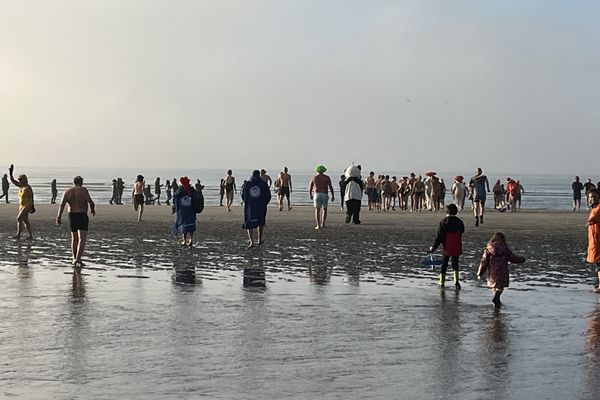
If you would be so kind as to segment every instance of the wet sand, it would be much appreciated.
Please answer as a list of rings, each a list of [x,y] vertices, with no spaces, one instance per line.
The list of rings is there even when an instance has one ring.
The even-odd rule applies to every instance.
[[[209,207],[201,216],[195,247],[183,248],[168,234],[172,218],[169,207],[148,206],[143,223],[138,223],[131,206],[98,205],[98,215],[92,220],[85,268],[77,274],[69,264],[68,227],[52,224],[58,206],[40,205],[32,218],[35,241],[12,239],[16,206],[0,206],[0,301],[3,306],[3,327],[0,331],[0,397],[25,398],[398,398],[451,398],[480,399],[504,394],[504,398],[596,398],[600,363],[599,297],[589,292],[592,281],[585,262],[585,213],[523,211],[515,214],[488,212],[484,225],[475,229],[471,213],[460,213],[467,226],[461,267],[462,291],[436,288],[437,272],[421,264],[443,213],[362,213],[362,226],[346,225],[341,210],[332,208],[327,229],[314,231],[313,209],[298,207],[290,212],[269,208],[266,245],[247,250],[245,233],[241,228],[241,206],[228,213],[225,208]],[[494,230],[504,230],[514,251],[527,256],[527,263],[512,268],[511,287],[505,294],[501,311],[494,311],[486,285],[474,277],[483,246]],[[243,287],[252,280],[255,288]]]

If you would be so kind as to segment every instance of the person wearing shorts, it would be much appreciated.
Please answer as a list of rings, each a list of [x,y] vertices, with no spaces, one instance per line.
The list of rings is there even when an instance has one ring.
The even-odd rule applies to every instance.
[[[73,181],[73,187],[69,188],[64,192],[56,220],[56,225],[61,225],[61,219],[65,206],[68,205],[69,213],[68,211],[71,233],[72,266],[77,267],[83,267],[82,256],[87,236],[89,224],[89,219],[87,214],[88,204],[91,211],[92,216],[95,216],[95,204],[91,198],[87,189],[82,186],[83,182],[83,178],[76,176]]]
[[[322,165],[318,165],[315,169],[318,175],[313,176],[310,183],[309,192],[310,199],[314,201],[316,226],[315,229],[319,230],[326,226],[325,225],[327,215],[327,208],[329,199],[328,194],[328,189],[331,193],[331,200],[334,201],[334,191],[330,177],[324,174],[326,167]]]
[[[143,193],[144,188],[145,184],[144,178],[142,175],[138,175],[134,184],[132,195],[132,200],[134,209],[138,214],[138,222],[141,222],[144,209],[144,205],[145,199]]]
[[[483,217],[486,198],[486,193],[490,192],[489,182],[486,176],[482,174],[482,169],[478,167],[476,170],[476,175],[471,178],[469,185],[470,190],[472,194],[472,199],[474,204],[475,226],[478,226],[483,223]]]

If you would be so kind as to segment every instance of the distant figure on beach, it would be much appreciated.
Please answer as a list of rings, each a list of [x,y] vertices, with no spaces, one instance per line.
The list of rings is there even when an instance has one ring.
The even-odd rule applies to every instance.
[[[152,196],[151,185],[150,186],[149,184],[144,186],[143,194],[145,199],[145,204],[148,205],[152,205],[154,202],[154,200]]]
[[[504,234],[500,232],[496,232],[487,244],[483,254],[477,274],[478,279],[487,271],[487,286],[491,288],[494,295],[492,301],[496,308],[500,308],[502,304],[500,298],[504,288],[509,287],[509,263],[521,263],[525,262],[525,258],[514,254],[507,245],[506,239]]]
[[[134,184],[132,195],[132,201],[134,209],[138,214],[138,222],[141,222],[144,209],[145,200],[144,197],[144,188],[145,184],[143,175],[138,175]]]
[[[24,226],[29,234],[27,239],[32,240],[33,238],[31,225],[29,221],[29,214],[35,213],[34,198],[33,191],[30,185],[29,186],[27,176],[23,174],[18,176],[18,180],[15,180],[13,175],[14,169],[14,165],[11,164],[9,168],[9,175],[12,183],[19,188],[18,194],[19,202],[19,209],[17,217],[17,233],[15,237],[16,239],[20,239]]]
[[[520,182],[520,180],[517,180],[518,191],[517,196],[517,207],[520,211],[521,205],[522,196],[525,192],[524,188]]]
[[[157,205],[160,205],[160,203],[161,187],[163,186],[160,182],[160,177],[157,177],[155,181],[154,187],[155,199],[154,199],[157,203]]]
[[[191,187],[189,178],[184,176],[180,178],[180,186],[173,196],[173,200],[172,211],[177,215],[171,231],[174,236],[181,234],[182,238],[181,244],[185,246],[193,246],[193,237],[196,230],[196,213],[194,207],[194,189]]]
[[[580,211],[581,199],[581,193],[584,188],[583,184],[580,181],[580,180],[579,176],[575,176],[575,180],[572,184],[573,198],[573,211]]]
[[[344,175],[346,179],[345,186],[345,191],[343,197],[346,203],[346,215],[345,222],[349,223],[352,218],[353,224],[360,224],[360,213],[362,196],[363,194],[364,184],[361,178],[361,171],[357,166],[351,165],[346,170]]]
[[[443,260],[439,277],[439,286],[444,288],[445,284],[447,268],[450,260],[451,260],[453,271],[453,279],[456,289],[460,291],[461,287],[459,280],[459,258],[462,253],[462,235],[465,229],[463,221],[456,216],[458,212],[458,207],[454,204],[450,204],[446,207],[447,215],[439,224],[436,238],[433,244],[429,249],[430,253],[434,252],[441,244],[443,248]]]
[[[592,181],[592,180],[588,178],[587,182],[582,186],[584,186],[586,201],[587,208],[590,209],[589,194],[590,190],[596,188],[596,186]]]
[[[118,190],[117,179],[112,179],[111,188],[112,186],[112,195],[110,201],[109,199],[109,204],[112,205],[117,201],[118,195]]]
[[[242,227],[247,230],[249,241],[249,247],[253,247],[257,244],[260,245],[264,243],[264,230],[266,222],[267,206],[271,199],[271,194],[268,185],[260,177],[260,171],[254,170],[249,180],[245,182],[241,195],[244,206],[244,221]],[[258,230],[257,238],[255,240],[255,231]]]
[[[396,209],[396,205],[397,201],[400,202],[399,191],[400,186],[397,180],[397,176],[392,176],[392,178],[390,182],[392,186],[392,203],[391,207],[393,211]]]
[[[588,202],[590,205],[590,212],[587,221],[588,246],[586,260],[589,263],[594,264],[594,268],[596,272],[598,280],[598,285],[594,287],[593,292],[600,293],[600,208],[599,204],[600,200],[600,191],[594,188],[589,190],[588,197]]]
[[[421,211],[423,207],[424,203],[425,193],[425,185],[420,175],[416,177],[412,187],[412,205],[414,208],[410,211]]]
[[[451,192],[453,196],[453,201],[457,206],[458,210],[461,211],[464,209],[464,205],[467,192],[467,188],[464,182],[464,177],[459,175],[454,178],[454,182],[451,188]]]
[[[233,204],[234,194],[237,189],[235,183],[235,179],[232,175],[232,170],[228,170],[223,183],[225,191],[227,212],[230,212]]]
[[[492,190],[494,197],[494,208],[498,210],[499,209],[503,207],[504,207],[504,188],[502,184],[501,183],[500,179],[497,179],[497,180],[493,187],[492,186]]]
[[[338,181],[340,196],[341,200],[340,201],[341,210],[345,209],[344,208],[344,198],[346,183],[346,179],[345,175],[341,175],[340,178],[339,183]]]
[[[376,181],[374,175],[374,171],[370,171],[369,176],[365,179],[364,183],[365,193],[367,197],[368,203],[368,211],[372,211],[376,209]]]
[[[218,204],[222,207],[224,206],[223,201],[224,200],[225,192],[224,179],[220,179],[219,189],[220,199],[220,204]]]
[[[288,168],[284,166],[284,169],[279,175],[277,179],[276,187],[278,187],[278,197],[279,211],[283,211],[284,198],[288,199],[287,200],[288,212],[292,209],[290,201],[290,196],[292,192],[292,185],[291,176],[288,172]]]
[[[479,166],[476,170],[476,174],[471,179],[469,183],[469,187],[471,191],[472,198],[475,218],[475,226],[478,226],[483,223],[483,217],[485,209],[486,195],[486,189],[489,194],[490,191],[489,182],[486,176],[482,174],[482,170]]]
[[[517,201],[519,193],[519,186],[515,180],[507,176],[507,180],[506,189],[509,207],[511,212],[517,212]]]
[[[63,195],[56,219],[56,224],[61,225],[61,219],[66,205],[68,205],[68,215],[70,224],[71,234],[72,265],[75,267],[83,267],[82,256],[84,250],[88,232],[89,220],[87,213],[89,204],[91,215],[95,217],[95,204],[91,198],[87,189],[83,186],[83,178],[77,175],[73,180],[73,187],[66,189]]]
[[[391,208],[393,192],[393,186],[390,180],[389,175],[384,175],[381,181],[381,207],[384,212],[388,212]]]
[[[173,195],[178,191],[179,187],[178,183],[177,185],[177,180],[174,178],[173,177],[171,184],[172,193]]]
[[[198,178],[194,186],[194,189],[199,192],[202,192],[205,186],[201,184],[201,180],[199,179]]]
[[[273,183],[271,177],[267,174],[265,169],[261,169],[260,174],[260,178],[266,183],[267,183],[270,189]]]
[[[1,188],[2,190],[2,194],[0,198],[5,198],[6,205],[7,204],[9,204],[9,199],[8,197],[10,184],[8,179],[8,175],[4,174],[2,178]]]
[[[120,205],[124,204],[122,202],[122,198],[124,190],[125,184],[123,180],[119,177],[117,180],[118,195],[117,199],[116,204]]]
[[[309,195],[311,200],[313,200],[315,209],[316,230],[323,228],[325,225],[327,217],[327,210],[329,198],[328,195],[328,188],[331,193],[331,201],[334,202],[334,191],[330,177],[324,174],[327,168],[323,165],[316,165],[315,171],[318,173],[312,177],[309,187]]]
[[[57,187],[57,183],[56,179],[53,179],[51,182],[51,204],[56,204],[56,200],[58,195]]]
[[[171,181],[168,179],[167,178],[165,185],[165,189],[167,198],[166,201],[166,205],[170,205],[170,202],[172,198],[172,190]]]

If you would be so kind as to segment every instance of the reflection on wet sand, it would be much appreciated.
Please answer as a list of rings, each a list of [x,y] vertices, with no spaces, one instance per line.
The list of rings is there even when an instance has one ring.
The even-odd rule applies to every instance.
[[[333,269],[332,265],[323,264],[325,265],[313,265],[309,266],[309,279],[312,284],[319,285],[328,285],[330,282]]]
[[[482,339],[483,348],[481,354],[481,361],[483,377],[486,383],[484,390],[499,399],[504,398],[509,398],[505,391],[506,387],[511,385],[511,375],[510,377],[512,355],[510,346],[509,315],[496,309],[483,317],[481,323],[485,325],[485,333]]]
[[[266,274],[263,260],[260,254],[257,258],[249,258],[246,265],[243,270],[243,288],[266,288]]]
[[[589,398],[600,398],[600,387],[598,386],[600,383],[600,301],[596,306],[596,307],[587,318],[586,341],[586,351],[589,356],[587,367],[587,372],[586,387]]]

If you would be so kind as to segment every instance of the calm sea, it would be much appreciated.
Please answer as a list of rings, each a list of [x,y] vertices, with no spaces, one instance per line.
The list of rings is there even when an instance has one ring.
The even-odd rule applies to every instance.
[[[112,169],[108,168],[48,168],[32,167],[15,170],[17,174],[26,173],[35,192],[36,202],[46,203],[50,201],[50,181],[57,178],[59,193],[71,184],[73,176],[80,175],[84,177],[84,184],[90,191],[94,199],[100,203],[108,203],[112,194],[112,178],[121,177],[126,182],[125,195],[126,199],[132,188],[132,184],[138,174],[145,175],[146,183],[152,185],[153,192],[155,177],[160,177],[163,185],[167,179],[178,178],[185,174],[194,182],[199,178],[205,187],[204,192],[207,205],[219,205],[219,183],[221,178],[225,176],[225,170],[205,169],[146,169],[136,170],[129,168]],[[571,188],[573,176],[523,175],[512,175],[513,180],[518,178],[526,191],[522,199],[522,207],[529,209],[567,210],[571,208],[572,195]],[[311,176],[315,173],[307,170],[301,171],[291,170],[293,188],[292,199],[293,205],[309,205],[308,188]],[[251,174],[251,169],[233,170],[239,187]],[[449,187],[455,175],[470,176],[467,172],[440,174]],[[327,171],[331,177],[337,194],[339,177],[344,171]],[[507,175],[488,175],[491,187],[498,178],[504,183]],[[408,174],[405,172],[387,171],[383,173],[400,177]],[[267,171],[274,181],[280,171],[274,169]],[[11,198],[16,200],[16,188],[11,189]],[[446,201],[450,202],[451,196],[448,190]],[[163,188],[162,200],[167,198]],[[590,177],[596,184],[598,177]],[[583,183],[589,177],[581,176]]]

